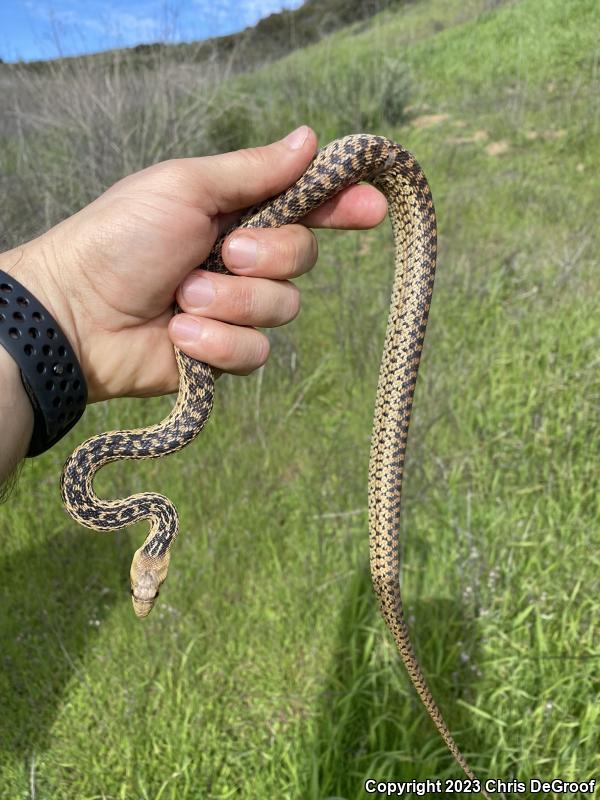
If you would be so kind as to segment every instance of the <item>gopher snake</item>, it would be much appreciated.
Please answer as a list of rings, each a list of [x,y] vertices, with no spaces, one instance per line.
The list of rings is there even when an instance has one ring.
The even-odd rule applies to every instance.
[[[361,134],[338,139],[319,151],[303,176],[282,194],[250,210],[235,227],[275,227],[296,222],[346,186],[366,179],[384,192],[388,202],[395,243],[395,275],[376,400],[369,472],[369,513],[371,573],[382,613],[394,638],[413,685],[455,759],[473,781],[477,780],[455,743],[428,688],[410,642],[400,596],[398,543],[402,476],[411,409],[433,287],[436,257],[436,221],[431,193],[423,171],[409,151],[383,137]],[[167,574],[171,546],[178,532],[178,517],[174,505],[161,494],[144,492],[119,500],[102,500],[93,493],[92,483],[96,470],[117,459],[158,457],[180,450],[199,434],[209,417],[213,402],[214,376],[211,368],[174,349],[181,379],[177,401],[168,417],[158,424],[141,429],[108,432],[88,439],[67,459],[60,484],[65,507],[78,522],[96,530],[113,531],[149,518],[151,528],[143,545],[134,554],[131,570],[131,588],[134,611],[141,618],[149,613]],[[220,254],[224,235],[217,240],[202,268],[227,273]]]

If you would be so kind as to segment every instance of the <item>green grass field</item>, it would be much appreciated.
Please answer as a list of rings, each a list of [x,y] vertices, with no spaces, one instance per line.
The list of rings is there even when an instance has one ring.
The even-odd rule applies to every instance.
[[[302,121],[314,125],[322,142],[360,127],[395,138],[416,154],[430,179],[441,233],[439,268],[409,445],[402,531],[403,591],[416,650],[451,730],[481,778],[600,779],[600,647],[599,368],[598,271],[600,188],[600,8],[595,0],[505,2],[427,0],[382,15],[215,90],[214,108],[226,96],[225,114],[203,123],[207,151],[226,130],[234,147],[271,140]],[[180,508],[182,529],[156,611],[143,623],[134,618],[128,594],[129,564],[146,528],[106,537],[78,528],[62,510],[58,482],[63,461],[82,438],[104,429],[155,422],[170,409],[171,398],[115,401],[90,407],[81,423],[49,453],[26,464],[14,495],[0,509],[0,799],[5,800],[214,800],[262,798],[364,800],[364,781],[461,776],[412,689],[377,609],[369,578],[366,491],[371,415],[391,282],[392,246],[388,223],[371,232],[320,232],[320,263],[300,281],[304,310],[291,326],[271,332],[272,358],[258,375],[219,380],[214,417],[199,441],[181,454],[156,462],[114,465],[98,474],[97,492],[108,497],[157,488]],[[48,175],[67,174],[62,159],[71,158],[74,176],[81,151],[46,128],[4,141],[0,172],[26,175],[34,155],[44,153]],[[72,211],[94,188],[64,179],[29,222],[39,228]],[[39,184],[14,197],[16,220]],[[179,139],[180,156],[199,152]]]

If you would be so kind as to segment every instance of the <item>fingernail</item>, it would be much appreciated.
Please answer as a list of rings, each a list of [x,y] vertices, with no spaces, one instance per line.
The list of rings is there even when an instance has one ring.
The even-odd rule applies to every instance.
[[[238,234],[231,239],[228,244],[228,253],[231,266],[242,269],[253,267],[256,263],[257,259],[258,244],[256,240],[250,236]]]
[[[172,332],[181,344],[186,345],[196,343],[202,329],[202,323],[187,316],[176,315],[171,325]]]
[[[202,276],[193,275],[187,278],[182,285],[181,292],[186,303],[195,308],[201,308],[210,304],[214,298],[215,294],[214,285],[212,281]]]
[[[303,125],[298,128],[287,135],[283,140],[284,144],[290,148],[288,149],[295,150],[300,149],[306,140],[309,132],[309,128],[307,125]]]

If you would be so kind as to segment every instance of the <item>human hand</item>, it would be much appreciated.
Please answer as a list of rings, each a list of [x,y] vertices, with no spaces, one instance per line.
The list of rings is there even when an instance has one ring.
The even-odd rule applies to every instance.
[[[386,211],[385,197],[370,185],[350,186],[297,224],[274,229],[240,230],[229,235],[222,246],[222,257],[232,276],[194,270],[206,258],[219,234],[228,229],[246,208],[273,196],[292,184],[304,171],[316,149],[315,132],[303,126],[288,137],[267,146],[207,157],[176,159],[160,163],[119,180],[94,202],[31,242],[0,256],[0,266],[31,290],[58,321],[75,350],[88,384],[89,403],[120,396],[150,396],[174,392],[179,384],[173,344],[191,356],[229,373],[247,374],[266,362],[269,350],[268,338],[253,326],[274,327],[291,321],[299,312],[299,291],[289,280],[310,270],[317,260],[317,241],[308,227],[370,228],[382,221]],[[257,244],[256,259],[247,261],[239,244],[243,237]],[[174,298],[184,313],[173,316]]]

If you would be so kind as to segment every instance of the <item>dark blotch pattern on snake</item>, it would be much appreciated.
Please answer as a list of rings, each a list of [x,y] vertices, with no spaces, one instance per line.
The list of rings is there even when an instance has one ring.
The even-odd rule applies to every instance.
[[[395,273],[376,398],[369,470],[369,516],[371,576],[383,616],[391,632],[414,686],[448,748],[469,777],[476,780],[447,727],[427,685],[410,641],[401,600],[399,581],[399,535],[402,477],[412,404],[434,282],[437,240],[434,206],[426,177],[414,157],[401,146],[379,136],[359,134],[336,140],[319,151],[302,177],[282,194],[248,211],[235,227],[275,227],[296,222],[345,187],[363,180],[373,183],[387,198],[395,245]],[[144,544],[135,553],[131,569],[132,600],[136,614],[142,618],[149,613],[167,573],[171,546],[178,532],[178,515],[172,503],[160,494],[143,492],[121,500],[103,500],[95,495],[92,485],[95,472],[106,464],[119,459],[156,458],[183,448],[202,431],[213,405],[214,377],[212,369],[174,348],[181,379],[175,407],[165,420],[148,428],[109,432],[90,438],[76,449],[65,465],[61,482],[63,501],[70,514],[83,525],[101,531],[114,531],[143,519],[150,520],[150,530]],[[228,273],[221,258],[222,235],[201,267],[217,272]]]

